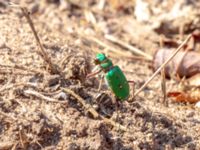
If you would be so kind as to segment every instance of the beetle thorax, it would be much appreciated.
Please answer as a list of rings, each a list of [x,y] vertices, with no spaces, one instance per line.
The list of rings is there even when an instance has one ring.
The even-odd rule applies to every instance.
[[[112,61],[109,59],[105,60],[107,61],[101,63],[100,66],[103,70],[105,72],[109,71],[113,66]]]
[[[105,72],[109,71],[113,66],[112,61],[105,56],[106,55],[101,53],[96,55],[95,63],[96,65],[100,65],[101,69]]]

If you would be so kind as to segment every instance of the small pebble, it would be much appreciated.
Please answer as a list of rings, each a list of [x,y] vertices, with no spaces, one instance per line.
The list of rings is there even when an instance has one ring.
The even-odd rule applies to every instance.
[[[200,101],[196,103],[195,106],[196,108],[200,108]]]
[[[56,95],[56,99],[57,98],[61,100],[65,100],[69,98],[69,97],[66,93],[62,92],[60,92],[60,93]]]

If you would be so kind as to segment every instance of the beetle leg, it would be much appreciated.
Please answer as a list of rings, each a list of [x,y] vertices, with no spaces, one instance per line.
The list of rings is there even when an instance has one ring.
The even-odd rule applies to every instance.
[[[113,104],[116,104],[117,103],[116,96],[115,97],[113,93],[111,93],[111,99]]]
[[[86,78],[89,78],[94,76],[100,73],[102,70],[97,70],[99,71],[93,72],[91,73],[86,76]]]
[[[135,86],[135,82],[133,81],[127,81],[132,84],[132,87],[131,91],[132,91],[130,96],[129,99],[130,102],[133,101],[133,98]]]
[[[128,81],[129,83],[134,84],[136,83],[133,81]]]
[[[121,103],[119,99],[118,101],[116,98],[115,110],[116,108],[116,117],[115,121],[116,123],[120,121],[119,118],[120,120],[120,113],[119,115],[121,107],[121,105],[120,107]],[[116,125],[117,129],[116,128],[118,136],[121,136],[119,134],[120,130],[120,126],[117,127]]]
[[[96,72],[95,71],[100,69],[100,67],[98,65],[96,66],[92,69],[92,72]]]
[[[98,89],[98,93],[101,89],[104,76],[104,74],[102,74],[101,77]]]

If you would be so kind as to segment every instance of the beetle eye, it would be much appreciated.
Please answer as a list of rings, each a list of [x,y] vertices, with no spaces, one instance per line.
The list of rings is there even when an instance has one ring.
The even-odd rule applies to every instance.
[[[96,65],[100,64],[100,62],[97,58],[96,60],[95,58],[94,63]]]

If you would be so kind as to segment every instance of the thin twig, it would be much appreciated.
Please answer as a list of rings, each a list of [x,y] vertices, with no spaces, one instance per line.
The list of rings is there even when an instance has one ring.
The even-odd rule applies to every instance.
[[[105,38],[110,41],[114,43],[116,43],[128,49],[138,55],[142,56],[151,61],[153,60],[153,57],[150,55],[146,53],[139,49],[132,46],[131,45],[124,42],[111,35],[105,35]]]
[[[6,65],[0,64],[1,67],[5,67],[11,69],[15,69],[27,71],[30,72],[28,71],[35,73],[46,74],[49,72],[46,72],[42,70],[42,71],[37,69],[23,66],[17,65],[18,64],[12,65]]]
[[[189,41],[192,36],[192,34],[191,34],[184,40],[186,41],[183,41],[181,45],[177,48],[167,60],[160,66],[148,80],[142,85],[140,89],[139,89],[135,92],[134,97],[138,95],[146,86],[150,83],[161,70],[162,69],[168,64],[171,59],[173,59],[173,57],[184,47],[182,46],[186,46],[184,45]]]
[[[9,74],[10,75],[11,74],[16,75],[29,76],[34,75],[34,73],[30,72],[14,71],[13,70],[9,68],[10,69],[7,68],[5,69],[0,69],[0,74]]]
[[[28,23],[31,29],[38,44],[40,48],[39,54],[41,55],[44,60],[49,66],[52,73],[59,73],[59,71],[56,65],[52,63],[51,59],[47,53],[46,52],[42,44],[41,43],[40,39],[36,31],[32,20],[29,13],[27,8],[16,4],[10,3],[10,6],[20,8],[23,14],[27,20]]]
[[[15,87],[22,86],[26,86],[37,87],[37,84],[28,82],[27,83],[21,82],[19,83],[12,84],[8,84],[4,85],[1,89],[0,87],[0,93],[5,92],[3,91],[8,90],[12,88],[13,89]]]
[[[1,115],[7,118],[8,120],[8,118],[12,120],[13,122],[13,120],[16,121],[18,119],[13,116],[7,113],[5,113],[1,111],[0,110],[0,115]]]
[[[106,118],[102,116],[101,117],[104,121],[105,122],[112,125],[114,127],[120,130],[124,131],[128,131],[128,129],[124,126],[110,119]]]
[[[99,116],[99,114],[88,104],[86,104],[86,103],[81,97],[71,90],[66,88],[62,88],[63,92],[64,92],[71,95],[77,99],[79,103],[81,103],[87,110],[88,111],[92,114],[94,118],[98,118]]]
[[[28,95],[34,96],[43,100],[48,101],[46,102],[60,103],[66,103],[66,101],[60,101],[56,99],[49,97],[46,96],[36,91],[30,90],[25,90],[24,93]]]
[[[27,8],[23,7],[20,7],[29,24],[33,33],[38,44],[40,48],[40,52],[42,55],[42,56],[47,63],[48,63],[50,68],[53,73],[58,73],[57,67],[52,63],[51,59],[45,51],[43,46],[42,45],[39,37],[36,31],[33,23],[31,19],[28,11]]]
[[[90,41],[91,40],[96,43],[100,45],[101,46],[102,46],[108,50],[110,50],[117,53],[121,55],[124,55],[124,52],[120,51],[115,48],[114,48],[100,40],[94,37],[88,37]]]
[[[149,59],[145,57],[141,56],[134,56],[130,53],[124,50],[122,50],[118,48],[116,48],[99,39],[95,37],[82,34],[83,33],[79,33],[79,37],[80,36],[85,39],[89,41],[91,41],[95,43],[104,48],[104,50],[109,51],[111,54],[112,52],[112,57],[114,57],[114,56],[118,58],[119,58],[119,55],[126,58],[127,59],[132,60],[130,61],[135,60],[140,60],[145,61],[149,62],[148,61],[152,62],[152,59]],[[93,48],[91,49],[95,52],[100,52],[102,51],[95,49],[97,48]]]
[[[90,104],[86,104],[86,102],[81,97],[71,90],[66,88],[62,88],[63,91],[71,95],[77,99],[79,103],[81,103],[87,111],[88,111],[92,114],[94,118],[99,118],[103,119],[103,121],[107,123],[112,125],[112,126],[120,129],[124,131],[127,131],[127,128],[120,124],[115,122],[115,121],[112,120],[104,117],[99,114]]]

